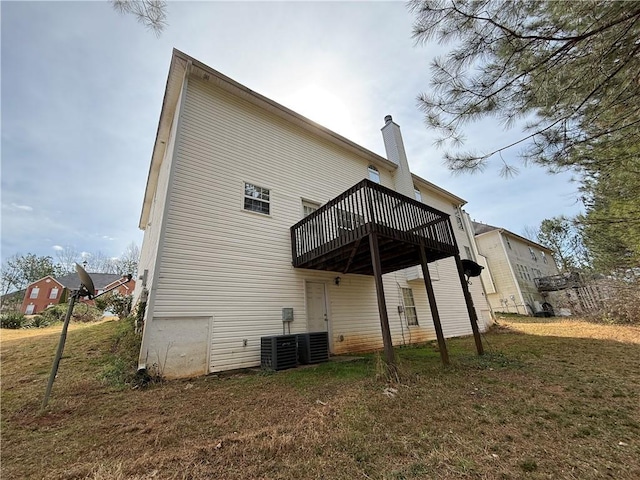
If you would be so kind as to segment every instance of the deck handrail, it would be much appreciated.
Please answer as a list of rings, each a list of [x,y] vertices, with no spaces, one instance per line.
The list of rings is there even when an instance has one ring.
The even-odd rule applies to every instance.
[[[441,248],[456,248],[449,215],[414,199],[371,181],[364,179],[310,214],[291,227],[292,255],[294,260],[313,255],[321,255],[373,232],[403,241],[436,249]]]

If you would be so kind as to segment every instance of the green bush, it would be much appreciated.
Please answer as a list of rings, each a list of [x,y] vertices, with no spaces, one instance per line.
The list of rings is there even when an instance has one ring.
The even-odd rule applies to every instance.
[[[112,292],[96,300],[97,303],[99,299],[101,304],[96,303],[97,306],[104,306],[103,310],[108,310],[122,319],[130,315],[132,307],[132,295],[122,295],[117,292]]]
[[[135,333],[134,322],[134,317],[128,317],[119,322],[113,338],[109,356],[103,368],[100,376],[102,381],[106,384],[117,388],[121,388],[127,385],[134,385],[143,386],[145,380],[140,374],[136,372],[138,363],[137,362],[140,349],[141,336]]]
[[[102,312],[94,306],[81,302],[76,302],[73,312],[72,321],[77,322],[83,322],[83,323],[96,321],[102,319]],[[47,322],[59,322],[64,320],[67,314],[68,304],[63,303],[49,307],[41,313]]]
[[[24,315],[20,312],[7,312],[9,313],[2,314],[0,318],[0,324],[1,328],[12,329],[18,329],[22,328],[26,320]]]
[[[26,328],[43,328],[48,326],[54,323],[42,315],[35,315],[23,325]]]

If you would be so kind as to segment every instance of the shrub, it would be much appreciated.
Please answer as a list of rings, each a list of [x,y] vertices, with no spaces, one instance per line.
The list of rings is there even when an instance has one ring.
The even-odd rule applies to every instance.
[[[121,388],[126,385],[143,386],[150,381],[146,380],[143,374],[136,372],[138,356],[140,350],[141,336],[135,333],[134,322],[134,317],[128,317],[119,323],[112,341],[111,350],[107,363],[104,365],[100,376],[102,381],[106,384],[114,387]]]
[[[132,295],[122,295],[116,292],[113,292],[96,300],[103,300],[102,304],[106,305],[104,309],[110,311],[121,319],[125,318],[131,313],[132,303]]]
[[[95,307],[85,303],[80,302],[76,302],[72,317],[72,321],[85,323],[88,322],[96,321],[102,318],[102,312]],[[67,313],[68,304],[62,303],[48,308],[42,312],[42,316],[51,323],[64,321]]]
[[[7,312],[9,313],[2,314],[0,318],[0,324],[1,328],[12,329],[18,329],[22,328],[26,320],[24,315],[20,312]]]
[[[42,315],[34,315],[24,326],[28,328],[43,328],[49,326],[52,322],[48,319]]]

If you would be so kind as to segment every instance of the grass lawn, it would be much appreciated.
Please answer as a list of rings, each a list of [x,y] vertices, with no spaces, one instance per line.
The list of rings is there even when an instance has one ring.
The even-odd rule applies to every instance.
[[[326,364],[269,374],[252,372],[154,384],[141,390],[119,383],[120,373],[130,366],[117,354],[131,350],[124,322],[112,321],[71,330],[47,411],[39,412],[61,327],[53,327],[24,335],[3,330],[1,348],[1,479],[308,479],[410,479],[414,478],[471,479],[640,479],[640,328],[589,324],[578,320],[506,318],[484,338],[487,355],[476,357],[472,338],[448,340],[452,365],[443,369],[434,345],[397,349],[404,378],[396,393],[384,394],[388,385],[376,378],[378,357],[373,354],[352,362]]]

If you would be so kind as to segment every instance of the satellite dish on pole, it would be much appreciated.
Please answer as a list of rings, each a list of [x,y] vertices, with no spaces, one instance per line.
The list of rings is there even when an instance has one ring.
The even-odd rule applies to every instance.
[[[91,300],[95,295],[95,289],[94,284],[90,276],[83,267],[76,263],[75,267],[81,283],[80,296],[88,296]]]

